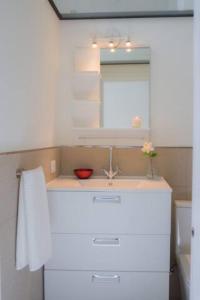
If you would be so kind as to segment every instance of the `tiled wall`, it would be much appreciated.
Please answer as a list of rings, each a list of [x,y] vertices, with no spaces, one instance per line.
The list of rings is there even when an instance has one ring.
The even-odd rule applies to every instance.
[[[10,154],[0,154],[0,246],[1,286],[2,300],[43,300],[43,276],[41,271],[30,273],[27,269],[20,271],[15,271],[15,249],[16,229],[18,194],[18,181],[16,178],[16,169],[21,168],[29,169],[37,167],[41,165],[43,166],[45,172],[46,180],[48,181],[56,176],[60,173],[60,148],[52,148],[48,149],[22,152]],[[50,160],[55,159],[57,163],[57,171],[55,175],[50,174]]]
[[[183,148],[163,147],[156,149],[158,153],[158,157],[154,159],[155,167],[159,174],[165,178],[173,189],[173,199],[191,199],[192,175],[192,148]],[[91,148],[81,147],[62,147],[61,152],[61,172],[65,175],[73,175],[73,169],[81,167],[89,167],[94,169],[94,175],[103,175],[103,167],[108,169],[109,159],[109,150],[105,148],[99,148],[95,147]],[[113,148],[113,166],[119,166],[121,173],[120,175],[145,175],[148,167],[148,159],[142,155],[140,148]]]

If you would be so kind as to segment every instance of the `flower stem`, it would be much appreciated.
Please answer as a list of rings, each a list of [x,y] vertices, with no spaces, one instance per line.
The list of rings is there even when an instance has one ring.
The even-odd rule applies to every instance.
[[[150,164],[151,176],[152,180],[154,176],[153,171],[153,160],[150,156]]]

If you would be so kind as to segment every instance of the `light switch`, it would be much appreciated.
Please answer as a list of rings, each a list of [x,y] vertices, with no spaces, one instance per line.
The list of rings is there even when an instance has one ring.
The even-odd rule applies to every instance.
[[[51,174],[55,173],[56,171],[56,160],[52,160],[50,163],[50,168]]]

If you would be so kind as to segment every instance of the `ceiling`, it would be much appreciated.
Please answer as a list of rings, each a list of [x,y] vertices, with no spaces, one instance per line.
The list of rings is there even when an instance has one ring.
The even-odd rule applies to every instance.
[[[87,19],[110,18],[117,18],[150,17],[162,17],[185,16],[193,16],[193,0],[49,0],[57,15],[61,19]]]

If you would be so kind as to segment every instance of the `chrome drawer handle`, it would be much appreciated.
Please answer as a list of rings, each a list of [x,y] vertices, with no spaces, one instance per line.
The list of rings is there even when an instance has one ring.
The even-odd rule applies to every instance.
[[[93,244],[99,246],[119,246],[120,244],[120,239],[118,238],[94,238],[93,240]]]
[[[119,196],[94,196],[93,198],[93,202],[96,203],[121,203],[121,197]]]
[[[95,274],[93,275],[92,276],[92,282],[109,282],[107,283],[118,282],[119,284],[120,280],[120,276],[118,275],[101,275]]]

